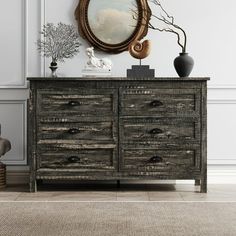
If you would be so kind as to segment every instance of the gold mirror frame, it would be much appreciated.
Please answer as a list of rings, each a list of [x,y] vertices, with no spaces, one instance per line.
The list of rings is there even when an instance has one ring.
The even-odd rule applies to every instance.
[[[97,38],[92,31],[89,25],[88,18],[88,8],[90,0],[80,0],[78,5],[75,11],[75,17],[77,21],[78,25],[78,29],[81,36],[85,39],[93,46],[96,48],[109,53],[120,53],[124,51],[128,50],[130,43],[136,40],[140,40],[146,36],[148,31],[148,24],[152,13],[150,8],[149,7],[147,0],[136,0],[138,7],[137,25],[134,31],[130,37],[128,39],[121,43],[117,44],[109,44],[102,41]]]

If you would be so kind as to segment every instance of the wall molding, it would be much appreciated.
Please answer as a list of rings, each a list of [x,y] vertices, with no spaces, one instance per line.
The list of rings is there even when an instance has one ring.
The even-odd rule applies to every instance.
[[[209,84],[208,87],[208,89],[212,90],[223,89],[236,89],[236,84],[214,84],[216,85],[212,84],[214,85]]]
[[[223,166],[217,166],[217,168],[214,166],[209,166],[208,169],[208,183],[213,184],[235,184],[236,182],[236,165],[233,166],[229,165],[225,165]]]
[[[231,158],[221,159],[211,159],[209,156],[208,158],[208,165],[211,166],[215,166],[215,165],[219,166],[223,166],[227,165],[231,166],[235,165],[236,167],[236,159]]]
[[[234,99],[227,99],[221,98],[223,99],[215,98],[213,99],[208,99],[207,102],[209,104],[236,104],[236,98]]]
[[[8,85],[0,85],[0,89],[13,89],[15,88],[20,89],[24,89],[28,87],[28,84],[26,80],[28,67],[27,69],[28,61],[28,29],[28,0],[21,0],[22,2],[22,9],[21,7],[22,15],[22,20],[21,18],[22,24],[22,46],[21,44],[22,50],[22,67],[21,82],[20,84]]]
[[[46,0],[40,0],[40,32],[42,28],[42,26],[46,24]],[[41,56],[40,59],[41,64],[40,62],[41,69],[40,67],[41,76],[44,77],[46,76],[46,60],[45,56]],[[43,42],[44,38],[43,35],[41,35],[41,39]]]
[[[23,127],[23,131],[22,135],[23,139],[22,143],[23,145],[23,158],[19,160],[19,158],[17,157],[13,160],[4,160],[4,157],[3,160],[6,165],[27,165],[27,100],[0,100],[0,104],[10,105],[12,104],[23,105],[22,111],[23,109],[23,115],[22,119],[23,121],[22,123]]]
[[[28,0],[24,0],[24,8],[23,12],[24,16],[23,31],[24,31],[23,36],[23,53],[24,71],[22,76],[24,84],[23,82],[22,88],[28,88],[28,84],[26,80],[28,72],[28,9],[29,11],[28,4]]]

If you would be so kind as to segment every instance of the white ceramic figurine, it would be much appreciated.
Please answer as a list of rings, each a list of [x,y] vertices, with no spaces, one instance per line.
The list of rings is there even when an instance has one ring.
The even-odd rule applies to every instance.
[[[86,49],[86,53],[89,58],[89,61],[87,62],[86,69],[102,69],[111,71],[112,67],[112,65],[113,65],[111,60],[107,58],[104,58],[100,59],[96,57],[95,58],[94,52],[94,48],[92,47]]]

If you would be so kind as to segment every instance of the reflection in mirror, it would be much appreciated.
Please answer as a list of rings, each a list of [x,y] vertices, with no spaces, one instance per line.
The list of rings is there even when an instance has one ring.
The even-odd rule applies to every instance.
[[[136,28],[138,23],[137,19],[134,19],[133,15],[133,11],[137,11],[138,6],[136,0],[98,0],[100,1],[94,0],[90,0],[88,7],[88,22],[92,32],[97,38],[105,43],[110,44],[118,44],[123,42],[127,40],[132,35]]]

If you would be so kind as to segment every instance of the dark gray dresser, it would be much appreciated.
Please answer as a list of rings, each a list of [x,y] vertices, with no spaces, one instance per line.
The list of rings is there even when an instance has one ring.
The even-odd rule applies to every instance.
[[[207,78],[146,78],[142,79],[122,78],[27,78],[30,82],[30,97],[28,105],[28,156],[30,164],[30,192],[36,192],[38,180],[111,180],[134,179],[193,179],[200,187],[201,192],[207,192]]]

